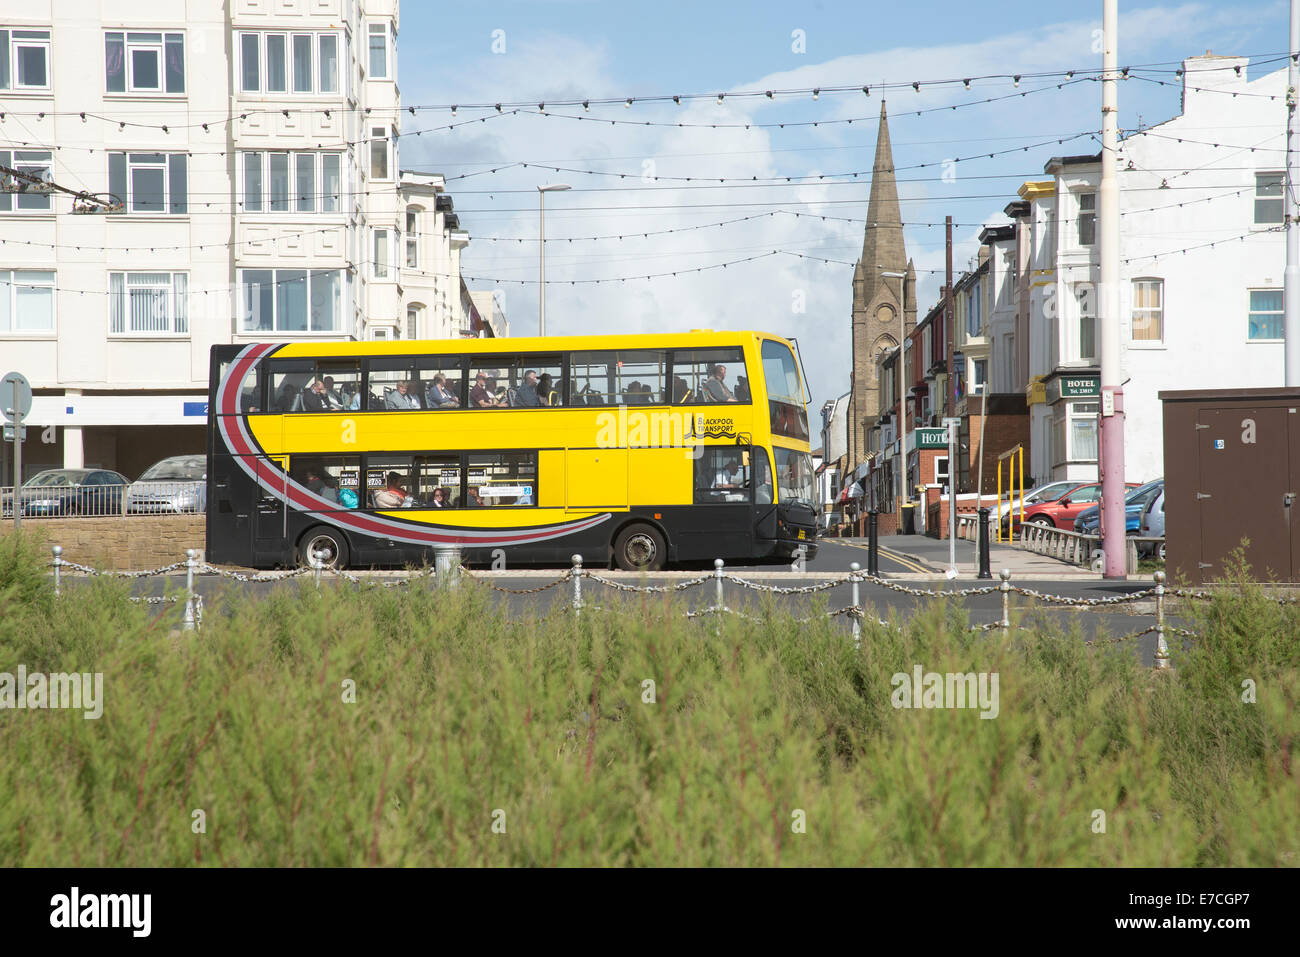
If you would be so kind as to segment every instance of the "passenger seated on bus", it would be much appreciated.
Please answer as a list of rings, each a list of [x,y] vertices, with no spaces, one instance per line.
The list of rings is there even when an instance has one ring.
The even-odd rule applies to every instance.
[[[332,484],[332,477],[327,472],[323,473],[312,467],[308,467],[305,472],[305,480],[303,484],[311,491],[332,502],[338,502],[338,495],[336,487]]]
[[[293,411],[295,404],[299,398],[298,391],[287,379],[281,386],[277,393],[274,405],[277,410],[281,412],[288,412]]]
[[[324,387],[324,398],[328,410],[332,411],[345,409],[346,403],[341,392],[335,389],[335,384],[332,376],[324,376],[322,380]]]
[[[742,376],[738,376],[736,382],[736,386],[734,394],[736,402],[750,402],[751,395],[747,378]]]
[[[312,379],[301,395],[301,403],[302,411],[309,412],[323,412],[327,410],[324,385],[320,380]]]
[[[406,380],[399,380],[393,390],[387,393],[385,399],[385,408],[392,410],[416,410],[421,409],[418,400],[412,395],[408,395],[408,384]]]
[[[460,399],[448,389],[445,376],[440,373],[435,375],[426,395],[426,407],[431,409],[459,407]]]
[[[515,389],[510,402],[511,407],[528,408],[536,408],[541,404],[537,389],[538,383],[537,373],[532,369],[525,371],[522,385]]]
[[[387,476],[387,487],[374,493],[374,504],[376,508],[395,508],[402,507],[406,503],[408,496],[406,489],[401,485],[401,476],[395,471],[390,471]]]
[[[446,494],[446,489],[439,487],[434,489],[430,503],[430,507],[439,508],[449,507]]]
[[[706,382],[704,388],[709,401],[717,403],[737,401],[735,397],[725,383],[726,367],[721,364],[715,364],[710,371],[710,377]]]
[[[654,404],[656,400],[653,394],[652,386],[646,383],[641,383],[641,391],[643,395],[641,402],[641,404]]]
[[[561,405],[559,391],[554,388],[552,375],[544,372],[538,379],[537,386],[537,392],[540,405],[548,407]]]
[[[476,375],[475,384],[471,389],[469,396],[471,408],[491,408],[496,407],[500,404],[492,391],[488,387],[488,378],[486,373],[480,372]]]

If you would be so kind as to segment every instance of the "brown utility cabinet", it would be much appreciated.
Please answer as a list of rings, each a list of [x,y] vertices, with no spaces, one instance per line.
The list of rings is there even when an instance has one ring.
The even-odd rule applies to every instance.
[[[1224,558],[1245,539],[1250,540],[1245,554],[1256,579],[1300,582],[1300,398],[1300,388],[1162,391],[1157,395],[1163,404],[1163,424],[1167,568],[1171,577],[1202,583],[1222,578]]]

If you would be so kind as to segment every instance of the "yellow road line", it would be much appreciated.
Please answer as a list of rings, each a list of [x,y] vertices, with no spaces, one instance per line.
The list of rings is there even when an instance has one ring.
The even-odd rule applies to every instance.
[[[933,570],[917,563],[914,559],[891,550],[881,545],[878,549],[880,555],[902,566],[909,571],[925,574],[932,574]],[[869,546],[859,543],[840,540],[834,543],[846,546],[869,550]]]

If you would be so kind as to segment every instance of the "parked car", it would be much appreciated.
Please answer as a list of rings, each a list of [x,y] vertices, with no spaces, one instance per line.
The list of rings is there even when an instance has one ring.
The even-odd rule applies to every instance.
[[[24,517],[55,517],[75,515],[98,515],[121,514],[123,492],[129,481],[125,476],[111,470],[83,469],[50,469],[37,473],[15,492],[6,496],[0,509],[5,517],[12,517],[16,499]]]
[[[1164,500],[1165,495],[1163,486],[1142,512],[1140,520],[1140,536],[1145,537],[1157,537],[1164,538],[1165,532]],[[1146,543],[1143,550],[1148,554],[1155,554],[1162,560],[1166,559],[1165,542],[1155,543]]]
[[[1067,491],[1079,485],[1077,481],[1064,480],[1047,483],[1036,487],[1025,494],[1023,504],[1026,510],[1032,505],[1054,500]],[[1021,501],[1019,497],[1000,503],[997,515],[1002,525],[1003,534],[1008,535],[1014,528],[1018,528],[1020,523]]]
[[[149,467],[128,489],[126,509],[127,513],[202,513],[206,508],[206,459],[204,455],[184,455],[166,458]]]
[[[1163,478],[1153,480],[1137,487],[1127,494],[1125,499],[1126,525],[1126,534],[1139,535],[1142,514],[1157,494],[1163,490]],[[1097,534],[1100,523],[1100,505],[1082,511],[1075,519],[1073,530],[1087,534]]]

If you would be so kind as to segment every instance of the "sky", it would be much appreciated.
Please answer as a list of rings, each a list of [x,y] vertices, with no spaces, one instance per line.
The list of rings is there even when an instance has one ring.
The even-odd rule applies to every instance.
[[[1029,79],[1029,74],[1100,68],[1101,4],[877,2],[715,2],[636,4],[599,0],[490,0],[453,4],[406,1],[400,11],[398,74],[403,106],[450,107],[403,116],[401,168],[443,174],[469,241],[460,266],[470,289],[500,289],[512,336],[536,334],[538,317],[538,192],[541,184],[566,183],[573,188],[546,199],[546,332],[551,335],[752,328],[797,339],[809,382],[811,415],[849,387],[852,265],[861,251],[881,100],[886,99],[908,251],[918,272],[919,315],[934,304],[942,278],[945,214],[954,217],[955,274],[972,262],[981,226],[1006,222],[1002,210],[1025,179],[1040,179],[1051,156],[1096,153],[1100,147],[1100,84],[1087,79]],[[1179,114],[1181,93],[1172,72],[1185,57],[1206,53],[1278,57],[1287,49],[1287,1],[1120,5],[1119,63],[1166,71],[1120,85],[1120,128],[1154,125]],[[838,87],[851,93],[737,98],[738,92]],[[620,104],[562,107],[551,104],[538,116],[537,102],[616,98]],[[638,97],[707,94],[703,99],[640,103]],[[532,103],[529,111],[497,113],[491,103]],[[968,78],[972,85],[925,86],[925,81]],[[1285,65],[1275,62],[1249,71],[1252,80]]]

